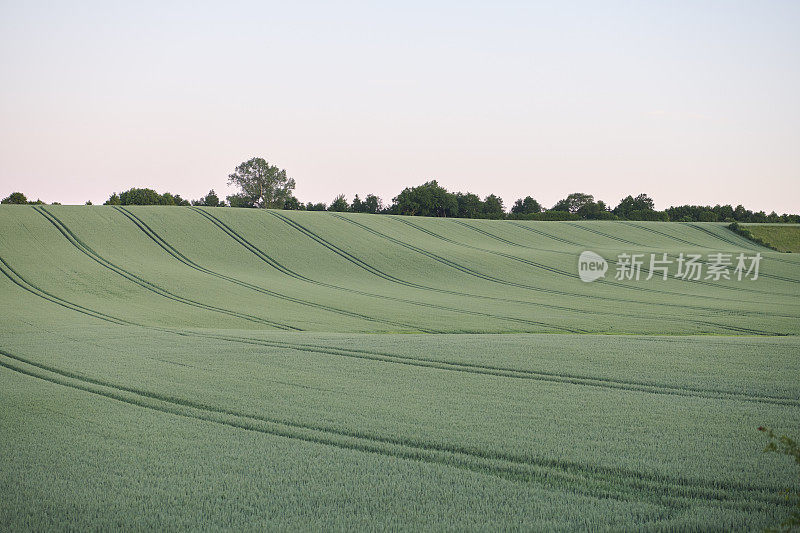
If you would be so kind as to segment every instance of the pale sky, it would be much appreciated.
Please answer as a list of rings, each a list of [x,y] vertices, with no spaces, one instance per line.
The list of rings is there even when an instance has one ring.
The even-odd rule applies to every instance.
[[[448,189],[502,196],[508,208],[516,198],[531,195],[548,207],[571,192],[588,192],[614,206],[625,194],[649,193],[660,209],[677,204],[741,203],[754,210],[800,213],[800,1],[414,2],[43,2],[0,0],[0,197],[18,189],[33,198],[64,203],[102,202],[113,192],[140,185],[196,199],[212,188],[227,195],[226,177],[240,161],[260,155],[296,179],[299,200],[330,202],[336,194],[376,193],[387,202],[403,188],[435,178]]]

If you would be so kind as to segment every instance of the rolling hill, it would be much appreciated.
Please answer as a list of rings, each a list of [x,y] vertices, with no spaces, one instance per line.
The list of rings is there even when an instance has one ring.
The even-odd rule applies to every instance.
[[[763,528],[789,512],[780,490],[797,482],[781,458],[762,455],[761,425],[787,432],[800,426],[800,258],[760,247],[717,224],[625,222],[521,222],[218,208],[5,205],[0,208],[0,442],[0,521],[14,528],[88,527],[485,528]],[[682,279],[649,270],[650,254],[672,260],[696,253],[705,273],[698,279]],[[605,277],[588,284],[578,277],[578,256],[589,249],[609,261]],[[757,279],[738,279],[733,270],[738,255],[761,257]],[[641,279],[615,279],[625,257],[641,253]],[[730,279],[707,277],[715,254],[731,254]]]

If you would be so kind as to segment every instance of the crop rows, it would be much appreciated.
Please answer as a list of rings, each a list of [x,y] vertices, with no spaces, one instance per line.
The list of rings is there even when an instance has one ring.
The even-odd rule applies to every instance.
[[[4,206],[0,208],[0,474],[0,522],[13,529],[87,526],[87,519],[108,526],[143,527],[138,515],[178,528],[253,527],[450,527],[586,529],[757,529],[776,523],[791,510],[780,489],[792,479],[784,462],[760,455],[759,424],[787,433],[800,424],[800,390],[796,385],[800,266],[793,257],[758,248],[715,224],[522,222],[210,208]],[[756,284],[666,281],[634,284],[608,279],[584,285],[573,268],[580,250],[645,253],[663,245],[667,252],[760,251],[768,265]],[[365,501],[383,502],[385,514],[347,522]],[[336,521],[326,522],[314,513],[338,513]],[[482,513],[492,520],[467,523]]]

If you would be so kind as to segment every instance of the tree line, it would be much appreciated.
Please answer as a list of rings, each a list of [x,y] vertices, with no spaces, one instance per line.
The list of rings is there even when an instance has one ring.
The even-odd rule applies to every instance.
[[[161,205],[254,208],[268,208],[290,210],[325,211],[439,217],[532,220],[624,220],[647,221],[773,223],[800,223],[800,215],[754,212],[741,206],[721,205],[709,206],[687,205],[670,207],[662,211],[655,210],[653,199],[646,194],[628,195],[613,208],[589,193],[571,193],[548,210],[531,196],[517,199],[507,212],[501,197],[491,194],[482,199],[474,193],[450,192],[433,180],[414,187],[406,187],[386,206],[376,194],[366,194],[362,199],[357,193],[350,203],[343,194],[336,196],[330,204],[309,202],[304,204],[294,196],[295,180],[288,177],[286,171],[270,164],[262,158],[253,158],[240,164],[228,177],[228,184],[237,186],[239,192],[221,199],[213,189],[206,196],[190,201],[168,192],[161,194],[149,188],[132,188],[118,194],[114,192],[103,205]],[[31,202],[22,193],[16,192],[3,199],[2,203],[43,203],[39,200]]]

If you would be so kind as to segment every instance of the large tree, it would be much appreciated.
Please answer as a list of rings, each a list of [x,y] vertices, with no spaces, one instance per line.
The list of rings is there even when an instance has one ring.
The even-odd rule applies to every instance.
[[[615,218],[615,216],[611,213],[606,205],[601,199],[596,202],[589,202],[584,204],[577,210],[577,214],[582,218],[587,219],[606,219]]]
[[[523,199],[517,199],[514,205],[511,209],[511,213],[518,214],[530,214],[542,212],[542,208],[538,201],[530,196],[527,196]]]
[[[593,196],[585,193],[572,193],[564,199],[559,201],[551,210],[554,211],[561,211],[573,213],[577,213],[580,208],[587,204],[594,202]]]
[[[7,197],[1,200],[0,203],[5,204],[27,204],[28,200],[24,194],[20,192],[13,192]]]
[[[484,205],[483,201],[474,193],[464,193],[458,192],[456,195],[458,206],[458,211],[457,216],[461,218],[481,218],[483,213]]]
[[[445,217],[453,217],[458,215],[458,201],[456,195],[439,186],[436,180],[432,180],[416,187],[404,189],[398,196],[393,199],[394,203],[393,210],[396,214],[420,216]]]
[[[650,212],[654,211],[654,201],[647,195],[643,193],[634,197],[630,195],[622,199],[618,205],[613,210],[614,214],[624,219],[634,219],[634,213],[641,214],[638,212]]]
[[[376,214],[382,209],[382,202],[380,198],[373,194],[367,194],[363,202],[363,208],[364,212]]]
[[[502,219],[505,213],[502,199],[493,194],[491,194],[485,198],[483,204],[483,214],[486,218],[495,219]]]
[[[166,197],[149,188],[132,188],[119,194],[119,197],[121,205],[174,205],[172,194]]]
[[[235,171],[228,176],[228,184],[236,185],[241,191],[240,195],[235,195],[237,205],[249,205],[262,208],[282,208],[290,197],[295,186],[295,180],[287,177],[286,171],[270,164],[262,158],[254,157],[236,167]],[[232,207],[235,202],[231,202]]]
[[[191,201],[192,205],[199,206],[216,207],[220,207],[224,206],[224,201],[220,201],[219,197],[212,188],[207,195],[197,200]]]
[[[333,201],[328,208],[328,211],[343,212],[348,211],[349,206],[344,194],[339,194]]]

